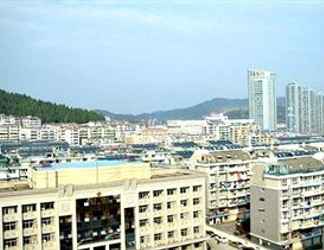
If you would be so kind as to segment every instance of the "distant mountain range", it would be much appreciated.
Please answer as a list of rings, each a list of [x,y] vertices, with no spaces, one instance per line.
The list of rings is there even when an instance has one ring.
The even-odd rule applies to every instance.
[[[92,111],[83,109],[69,107],[64,105],[47,102],[35,99],[29,96],[8,92],[0,89],[0,114],[3,113],[8,115],[23,116],[30,115],[40,117],[44,123],[69,122],[83,123],[90,121],[99,121],[104,119],[104,116],[107,116],[114,120],[142,121],[143,120],[155,119],[160,121],[173,120],[197,120],[214,113],[224,113],[232,119],[243,119],[248,118],[248,99],[237,99],[215,98],[189,107],[148,113],[144,113],[136,115],[130,114],[119,114],[103,110],[96,110]],[[285,98],[279,97],[277,100],[278,120],[280,123],[285,122]]]
[[[156,119],[160,121],[173,120],[197,120],[209,115],[212,113],[220,113],[222,112],[229,116],[229,118],[234,119],[241,119],[248,118],[248,99],[234,99],[218,98],[214,98],[214,99],[203,102],[196,105],[185,108],[174,109],[170,110],[162,111],[157,111],[150,113],[144,113],[136,115],[130,114],[121,114],[113,113],[108,111],[100,110],[95,110],[99,113],[112,119],[117,120],[139,121],[141,120]],[[285,98],[279,97],[277,100],[278,122],[285,122]]]

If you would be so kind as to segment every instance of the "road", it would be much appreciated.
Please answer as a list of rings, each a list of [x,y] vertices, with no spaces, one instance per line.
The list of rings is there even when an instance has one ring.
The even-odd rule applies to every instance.
[[[214,233],[223,237],[225,237],[229,240],[233,241],[240,242],[245,246],[250,247],[254,247],[255,249],[264,250],[269,250],[269,249],[262,246],[260,246],[252,242],[245,239],[243,239],[237,236],[225,232],[210,226],[207,226],[207,230],[211,231]],[[220,245],[220,249],[225,249],[225,248],[221,248],[221,246]],[[229,249],[231,248],[227,248],[227,244],[226,246],[226,249]],[[234,247],[233,249],[235,249]]]

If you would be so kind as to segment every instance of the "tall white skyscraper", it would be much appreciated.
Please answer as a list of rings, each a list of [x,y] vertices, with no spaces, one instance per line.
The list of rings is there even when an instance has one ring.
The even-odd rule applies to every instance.
[[[276,77],[275,73],[263,70],[248,70],[248,81],[249,103],[249,115],[250,119],[254,119],[257,125],[263,130],[272,131],[276,129],[277,118],[276,103],[276,88],[275,83]]]

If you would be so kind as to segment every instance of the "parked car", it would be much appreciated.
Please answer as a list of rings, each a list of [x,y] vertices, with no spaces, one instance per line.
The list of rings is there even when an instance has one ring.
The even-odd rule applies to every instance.
[[[229,245],[234,247],[240,249],[245,246],[240,242],[238,241],[229,241]]]
[[[217,235],[215,238],[217,241],[223,244],[227,244],[229,242],[227,238],[222,236]]]

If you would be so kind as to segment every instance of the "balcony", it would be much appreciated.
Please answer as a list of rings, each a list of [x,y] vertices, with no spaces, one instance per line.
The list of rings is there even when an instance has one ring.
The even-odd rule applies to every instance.
[[[55,232],[55,225],[53,224],[49,224],[51,225],[42,225],[42,233],[44,234],[51,233]]]
[[[25,228],[23,230],[23,235],[26,236],[36,235],[38,232],[36,225],[35,227]]]
[[[29,220],[36,219],[37,217],[37,212],[35,211],[29,211],[31,212],[27,212],[23,213],[23,220]]]
[[[43,241],[43,249],[50,250],[57,250],[56,243],[56,241],[55,240],[52,240],[48,241]]]
[[[21,250],[21,248],[17,246],[14,246],[10,247],[5,247],[4,250]]]
[[[16,213],[9,213],[11,214],[7,214],[3,215],[3,222],[9,222],[18,221],[18,214]]]
[[[41,211],[41,217],[44,217],[42,218],[47,217],[51,217],[55,216],[55,209],[45,209]]]
[[[18,230],[5,230],[3,235],[4,239],[10,239],[17,238],[19,234],[18,235]]]
[[[24,250],[38,250],[39,248],[38,244],[37,243],[37,242],[32,243],[34,244],[29,244],[24,246],[23,249]]]

